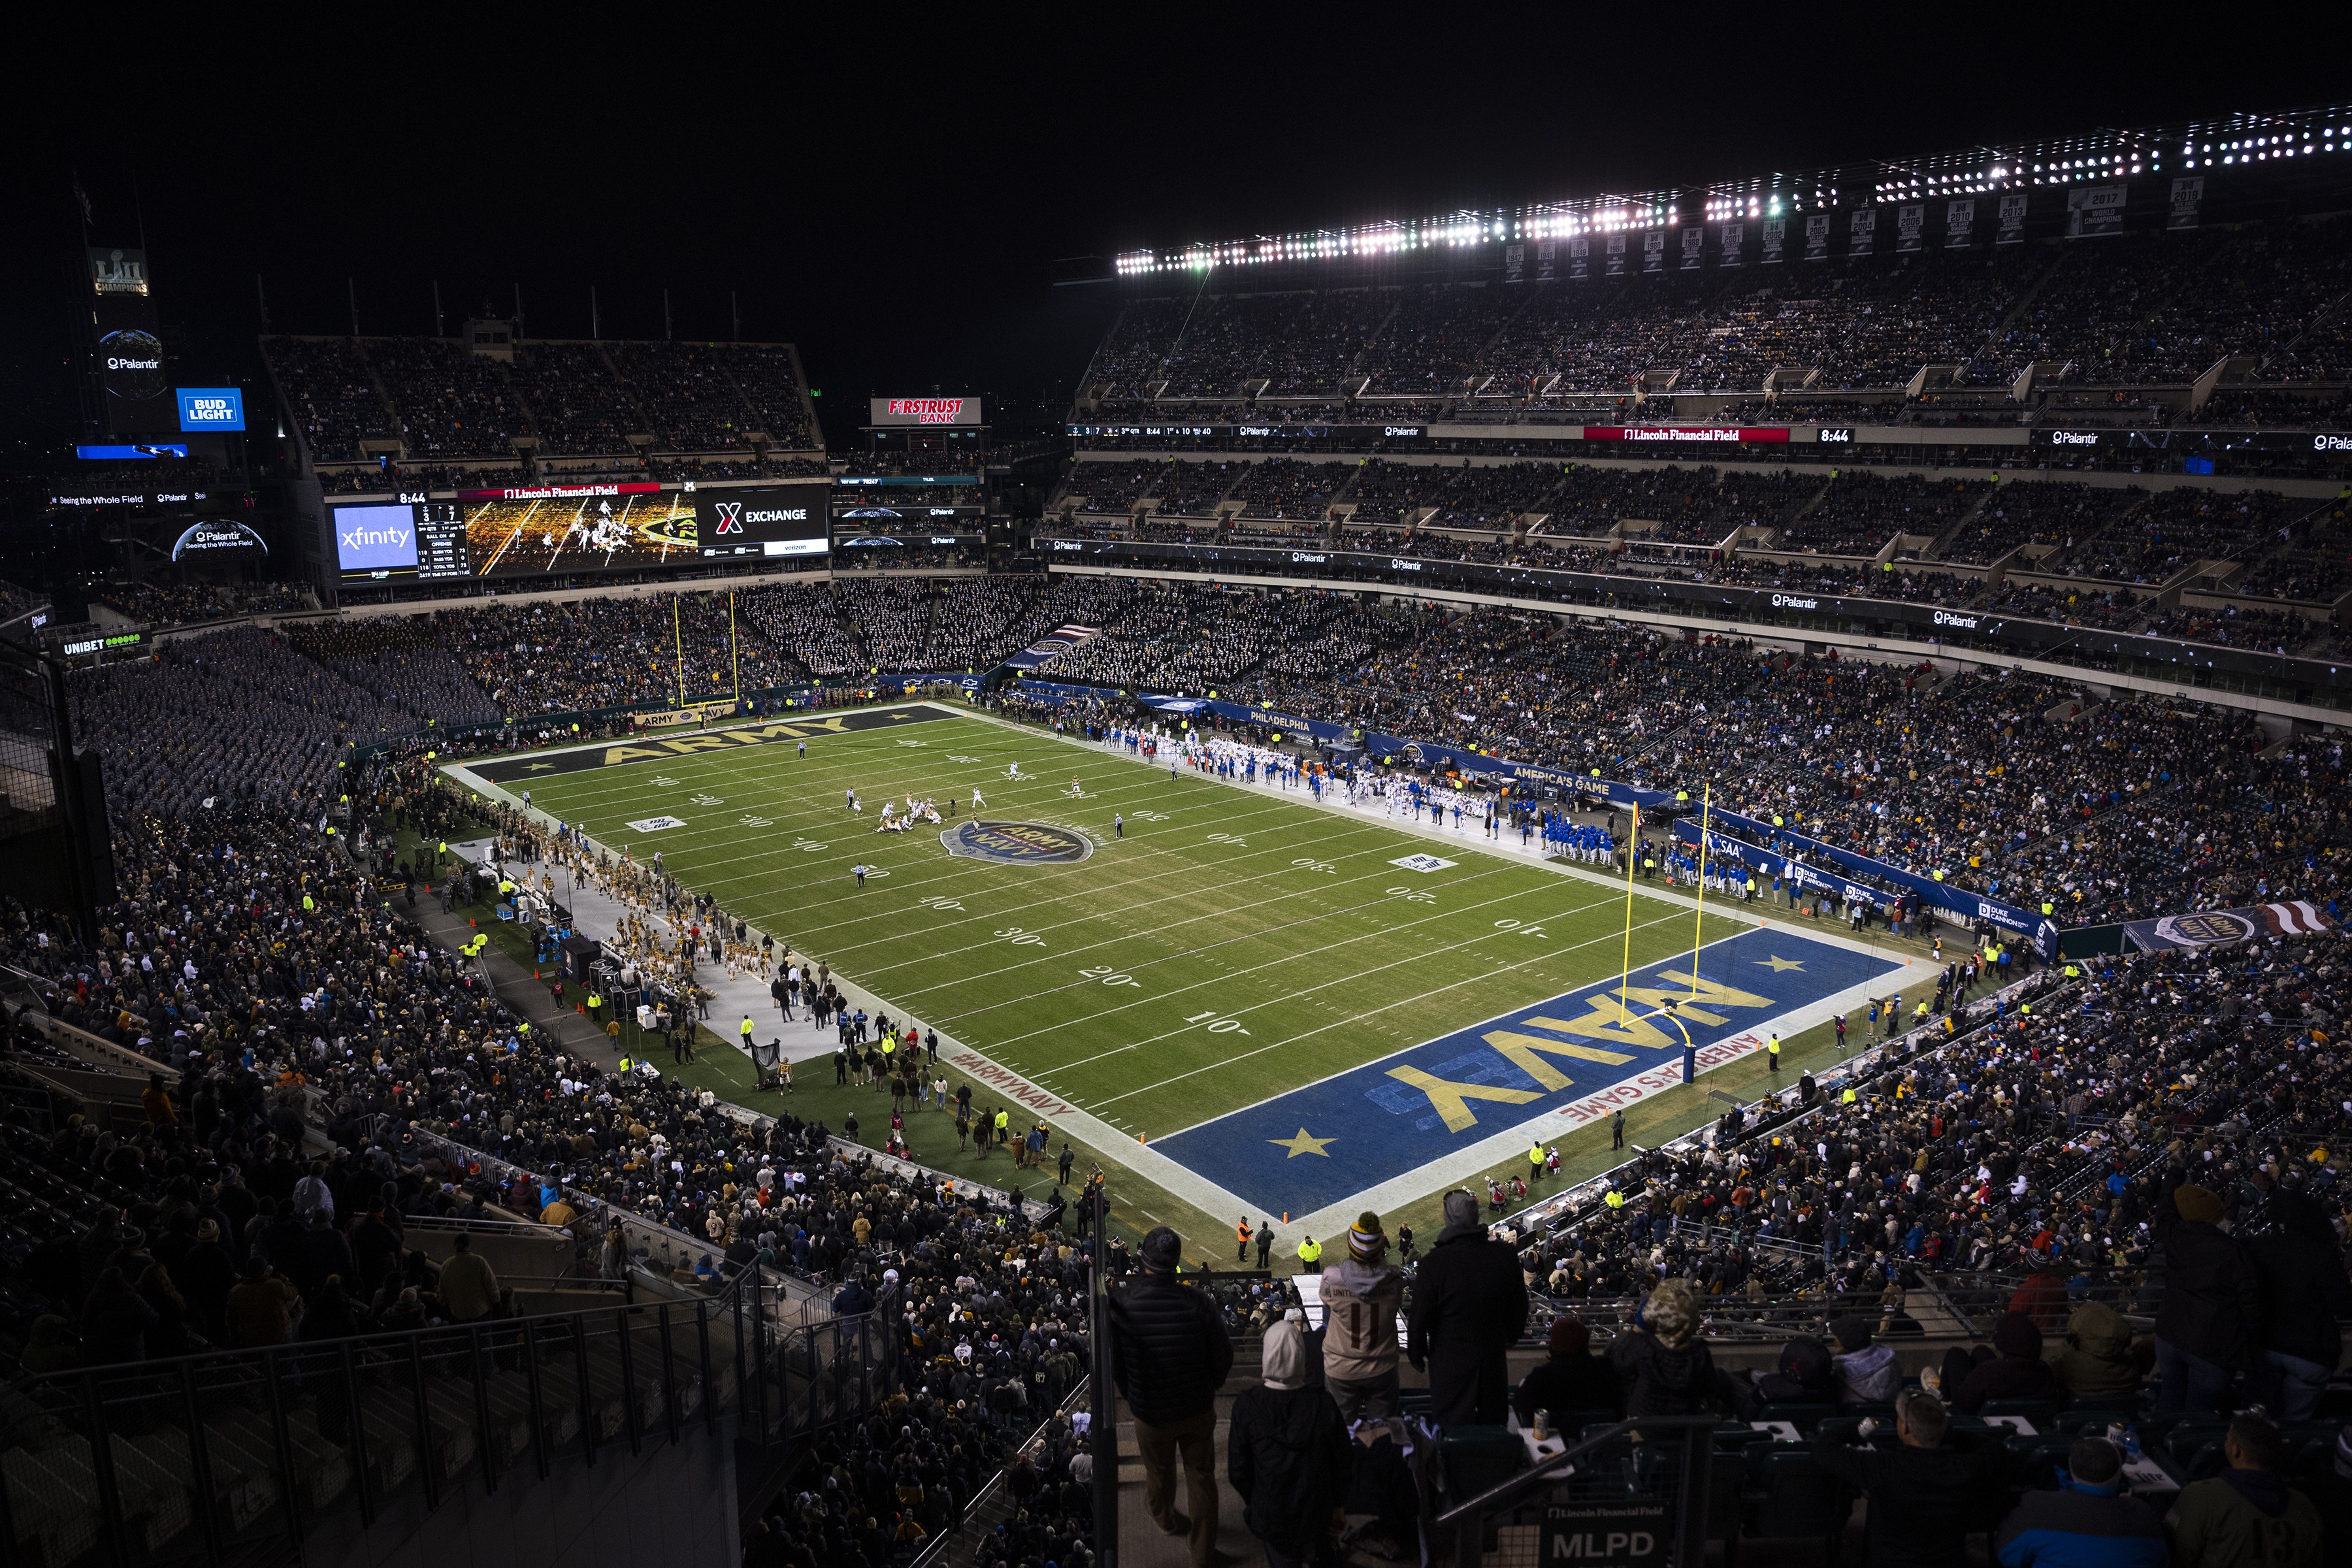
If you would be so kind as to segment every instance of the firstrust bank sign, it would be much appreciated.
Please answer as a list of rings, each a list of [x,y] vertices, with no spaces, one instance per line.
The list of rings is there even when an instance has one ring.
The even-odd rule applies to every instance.
[[[874,426],[976,426],[982,423],[982,399],[972,397],[879,398],[869,398],[869,423]]]

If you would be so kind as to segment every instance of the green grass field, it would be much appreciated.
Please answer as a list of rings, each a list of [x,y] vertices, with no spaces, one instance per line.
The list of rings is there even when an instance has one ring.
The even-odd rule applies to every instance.
[[[1609,889],[1478,852],[1475,832],[1453,849],[1374,821],[1348,820],[1279,790],[1234,788],[974,719],[814,739],[804,760],[787,743],[628,763],[533,782],[533,803],[645,858],[659,848],[672,875],[892,1003],[1126,1132],[1155,1138],[1457,1027],[1467,1019],[1540,1000],[1619,971],[1626,900]],[[1075,827],[1099,843],[1079,864],[1001,865],[950,856],[931,826],[901,835],[874,830],[882,797],[954,799],[963,820],[977,784],[987,816]],[[1635,965],[1690,948],[1695,923],[1687,911],[1637,899],[1631,952]],[[1431,876],[1390,862],[1425,851],[1460,862]],[[687,825],[646,835],[626,826],[666,813]],[[1709,920],[1708,940],[1742,928]],[[845,808],[849,788],[864,797],[863,814]],[[872,868],[862,889],[850,872],[861,861]],[[1113,813],[1126,816],[1125,838],[1113,838]],[[1005,778],[1015,761],[1034,783]]]
[[[1201,1254],[1227,1261],[1231,1217],[1192,1204],[1134,1163],[1136,1139],[1152,1142],[1504,1013],[1616,976],[1625,947],[1624,889],[1486,851],[1476,831],[1437,837],[1315,807],[1305,794],[1229,784],[982,719],[954,716],[809,737],[804,758],[792,741],[651,756],[566,772],[525,758],[484,768],[546,809],[644,859],[658,848],[674,875],[913,1017],[1099,1119],[1100,1131],[1057,1121],[1055,1134],[1112,1172],[1115,1202],[1132,1226],[1173,1223]],[[884,795],[956,802],[950,826],[970,820],[976,785],[990,820],[1058,825],[1094,840],[1094,853],[1077,863],[999,864],[950,855],[935,825],[893,835],[874,831]],[[1630,1136],[1653,1143],[1710,1117],[1709,1091],[1751,1098],[1777,1083],[1751,1058],[1631,1106]],[[1051,1176],[958,1149],[949,1120],[934,1113],[908,1119],[916,1158],[949,1173],[1043,1192]],[[852,1103],[877,1143],[887,1098],[835,1085],[826,1063],[801,1065],[793,1109],[835,1124]],[[1688,908],[1638,895],[1632,900],[1633,966],[1688,952],[1695,921]],[[741,1055],[709,1036],[687,1080],[769,1112],[788,1102],[756,1092]],[[1558,1137],[1570,1180],[1616,1162],[1597,1123]],[[1790,1037],[1789,1074],[1834,1062],[1835,1042],[1826,1026]],[[1395,1218],[1434,1226],[1438,1179],[1395,1207]],[[1750,927],[1730,913],[1706,921],[1709,943]],[[1925,965],[1890,978],[1887,991],[1932,988]],[[1427,875],[1391,863],[1419,853],[1456,862]],[[627,825],[665,815],[683,824],[646,833]],[[796,1024],[782,1030],[798,1047],[824,1038]],[[980,1103],[1003,1097],[976,1082]]]

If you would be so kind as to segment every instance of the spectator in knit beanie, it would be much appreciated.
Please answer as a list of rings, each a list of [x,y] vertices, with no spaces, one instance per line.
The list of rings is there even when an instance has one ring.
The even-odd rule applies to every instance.
[[[1404,1283],[1402,1270],[1387,1262],[1388,1241],[1376,1213],[1365,1211],[1348,1233],[1349,1256],[1322,1275],[1321,1300],[1326,1311],[1323,1361],[1326,1382],[1345,1422],[1351,1423],[1362,1417],[1383,1419],[1397,1413],[1399,1383],[1397,1319],[1402,1309]]]
[[[1629,1388],[1625,1413],[1631,1417],[1696,1414],[1707,1407],[1717,1392],[1717,1379],[1708,1346],[1697,1335],[1699,1317],[1696,1295],[1687,1280],[1671,1279],[1661,1281],[1640,1309],[1632,1328],[1611,1344],[1608,1362]]]
[[[1580,1318],[1570,1314],[1555,1320],[1549,1332],[1549,1359],[1533,1369],[1522,1382],[1513,1401],[1523,1424],[1531,1424],[1536,1410],[1549,1411],[1554,1428],[1572,1430],[1568,1422],[1621,1419],[1624,1405],[1624,1390],[1609,1365],[1590,1352],[1590,1330]]]
[[[2156,1414],[2219,1410],[2235,1372],[2252,1369],[2255,1359],[2253,1335],[2260,1323],[2259,1277],[2242,1243],[2218,1227],[2225,1208],[2220,1195],[2201,1185],[2183,1184],[2172,1193],[2173,1218],[2158,1210],[2157,1233],[2164,1251],[2165,1294],[2155,1324],[2157,1361],[2160,1382]]]

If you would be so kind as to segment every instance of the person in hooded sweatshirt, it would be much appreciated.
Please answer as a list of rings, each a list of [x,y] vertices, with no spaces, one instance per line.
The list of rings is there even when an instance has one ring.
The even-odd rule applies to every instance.
[[[1875,1342],[1874,1331],[1868,1319],[1853,1314],[1835,1320],[1831,1325],[1832,1359],[1837,1388],[1837,1401],[1841,1406],[1892,1401],[1900,1379],[1899,1367],[1892,1349]]]
[[[2125,1318],[2105,1303],[2089,1302],[2075,1310],[2068,1321],[2064,1344],[2050,1357],[2051,1373],[2060,1391],[2071,1398],[2135,1394],[2143,1381],[2147,1361],[2136,1348],[2131,1329]]]
[[[1992,1347],[1955,1348],[1946,1352],[1941,1373],[1943,1389],[1951,1409],[1975,1415],[1990,1399],[2055,1399],[2059,1392],[2048,1364],[2042,1359],[2042,1337],[2032,1318],[2020,1311],[2005,1312],[1995,1327]]]
[[[2323,1561],[2323,1521],[2312,1500],[2290,1488],[2279,1469],[2284,1447],[2279,1429],[2264,1416],[2250,1413],[2235,1416],[2228,1429],[2223,1450],[2228,1468],[2213,1479],[2191,1482],[2178,1496],[2165,1521],[2176,1568],[2238,1568],[2243,1564],[2264,1568],[2318,1568]]]
[[[1759,1412],[1766,1403],[1785,1403],[1833,1405],[1838,1392],[1829,1348],[1818,1338],[1805,1335],[1793,1338],[1782,1345],[1775,1370],[1724,1373],[1723,1383],[1727,1401],[1736,1416],[1742,1421],[1757,1420]]]
[[[1590,1328],[1578,1317],[1570,1315],[1554,1320],[1548,1335],[1549,1359],[1535,1367],[1521,1383],[1513,1402],[1522,1423],[1531,1424],[1536,1410],[1550,1411],[1556,1426],[1573,1411],[1605,1415],[1612,1420],[1622,1418],[1624,1389],[1606,1362],[1590,1352]]]
[[[1326,1313],[1322,1355],[1324,1382],[1347,1424],[1367,1417],[1384,1420],[1399,1409],[1399,1347],[1395,1323],[1402,1309],[1404,1283],[1402,1270],[1385,1262],[1389,1242],[1374,1212],[1365,1211],[1348,1234],[1349,1256],[1321,1275],[1320,1299]]]
[[[1414,1369],[1428,1371],[1432,1402],[1430,1418],[1441,1429],[1462,1425],[1500,1425],[1506,1416],[1509,1387],[1506,1352],[1525,1331],[1528,1309],[1524,1275],[1513,1247],[1488,1238],[1474,1194],[1458,1189],[1446,1194],[1442,1204],[1445,1225],[1419,1268],[1409,1321],[1406,1352]]]
[[[1263,1384],[1244,1391],[1233,1403],[1228,1436],[1227,1478],[1245,1506],[1244,1521],[1265,1552],[1270,1568],[1292,1568],[1305,1561],[1328,1559],[1330,1542],[1344,1528],[1352,1458],[1351,1446],[1337,1404],[1326,1389],[1307,1386],[1307,1351],[1300,1324],[1286,1319],[1268,1327],[1263,1339]]]
[[[2221,1197],[2203,1186],[2184,1184],[2172,1193],[2171,1218],[2159,1207],[2156,1226],[2165,1256],[2164,1293],[2155,1323],[2157,1360],[2161,1381],[2155,1414],[2220,1410],[2234,1373],[2255,1364],[2253,1336],[2262,1324],[2259,1279],[2241,1243],[2218,1227],[2225,1211]]]
[[[1609,1347],[1608,1363],[1627,1388],[1626,1416],[1695,1415],[1707,1408],[1717,1394],[1717,1380],[1709,1348],[1697,1335],[1699,1318],[1696,1292],[1686,1279],[1663,1279],[1642,1305],[1629,1331],[1619,1336]]]

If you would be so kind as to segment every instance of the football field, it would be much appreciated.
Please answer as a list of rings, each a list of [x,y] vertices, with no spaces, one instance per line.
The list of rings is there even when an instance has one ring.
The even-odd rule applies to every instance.
[[[1797,1008],[1874,983],[1900,962],[1711,909],[1694,971],[1695,917],[1687,903],[1638,890],[1631,901],[1629,1006],[1619,1007],[1629,912],[1624,887],[1490,850],[1475,827],[1433,835],[1317,805],[1304,790],[1234,784],[926,703],[479,763],[468,770],[643,860],[660,851],[668,872],[950,1041],[1036,1091],[1027,1105],[1079,1112],[1055,1130],[1173,1163],[1204,1208],[1301,1212],[1458,1181],[1464,1154],[1644,1074],[1678,1073],[1685,1041],[1709,1052],[1761,1048],[1757,1030]],[[877,831],[882,802],[937,801],[945,820],[903,833]]]

